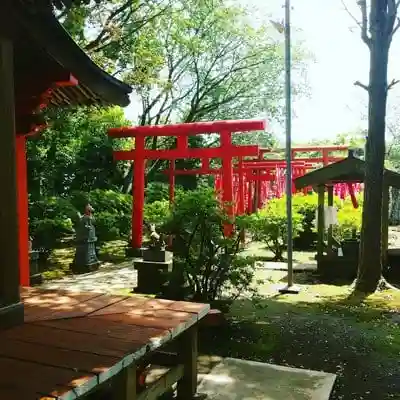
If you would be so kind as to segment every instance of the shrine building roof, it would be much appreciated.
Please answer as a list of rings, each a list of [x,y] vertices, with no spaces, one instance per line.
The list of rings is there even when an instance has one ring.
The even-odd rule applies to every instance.
[[[22,117],[33,104],[39,102],[39,98],[47,89],[51,89],[51,95],[49,99],[49,105],[58,106],[83,105],[116,105],[125,106],[129,104],[129,95],[132,90],[130,86],[113,77],[94,63],[91,59],[76,43],[55,17],[53,7],[63,5],[69,6],[74,0],[0,0],[0,35],[7,37],[12,40],[14,48],[14,73],[16,100],[16,113]],[[58,85],[54,83],[70,80],[71,78],[77,81],[74,85]]]
[[[294,180],[295,188],[299,190],[309,186],[315,186],[339,183],[363,183],[364,181],[366,161],[355,157],[352,151],[349,151],[348,157],[342,160],[312,171],[295,179]],[[388,169],[384,169],[384,180],[387,185],[397,188],[400,188],[400,174]]]

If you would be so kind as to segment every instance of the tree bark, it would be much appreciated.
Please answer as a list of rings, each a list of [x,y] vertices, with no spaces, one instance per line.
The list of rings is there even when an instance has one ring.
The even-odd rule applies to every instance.
[[[385,151],[385,125],[387,94],[387,76],[389,47],[390,43],[387,31],[387,15],[385,2],[374,0],[371,5],[370,26],[371,39],[370,44],[370,69],[368,90],[369,98],[368,125],[368,134],[366,150],[366,161],[364,197],[359,267],[355,290],[365,293],[372,293],[377,289],[382,273],[382,251],[381,247],[382,233],[382,206],[383,178]]]

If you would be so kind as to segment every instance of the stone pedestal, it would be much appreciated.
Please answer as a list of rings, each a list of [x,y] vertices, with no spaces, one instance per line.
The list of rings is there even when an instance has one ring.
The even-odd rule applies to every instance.
[[[137,287],[133,290],[138,293],[149,294],[157,294],[161,292],[164,286],[168,283],[169,275],[172,270],[173,261],[171,260],[162,262],[154,261],[142,260],[134,261],[134,267],[138,274],[137,277]]]
[[[127,248],[126,246],[125,253],[126,257],[141,258],[143,257],[143,251],[147,249],[142,247],[140,248],[134,248],[130,246],[128,246]]]
[[[163,250],[147,249],[143,249],[142,252],[142,257],[144,261],[158,262],[165,263],[171,261],[173,258],[173,253],[168,251]]]

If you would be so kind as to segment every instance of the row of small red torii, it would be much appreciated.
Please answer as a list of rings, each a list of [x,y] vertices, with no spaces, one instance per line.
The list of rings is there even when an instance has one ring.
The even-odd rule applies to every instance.
[[[142,247],[144,206],[145,176],[145,166],[147,160],[161,159],[170,161],[170,167],[165,173],[169,174],[170,192],[170,202],[174,201],[175,175],[216,175],[220,190],[221,200],[226,204],[228,216],[240,215],[260,207],[264,201],[261,188],[263,183],[277,179],[274,175],[278,168],[285,168],[285,161],[280,159],[265,160],[264,155],[270,149],[261,149],[256,145],[237,146],[232,143],[232,134],[237,132],[244,133],[266,129],[266,120],[237,120],[235,121],[222,121],[187,123],[170,125],[145,126],[114,128],[108,131],[109,136],[115,138],[124,138],[131,137],[135,140],[134,149],[114,151],[114,158],[118,161],[134,161],[133,170],[133,191],[132,229],[131,242],[132,248],[138,248]],[[302,159],[293,160],[293,166],[294,178],[307,172],[317,162],[322,162],[324,165],[342,159],[329,156],[329,151],[340,150],[346,150],[348,146],[336,146],[332,147],[296,148],[291,152],[294,159],[296,152],[315,150],[323,152],[322,158]],[[220,146],[207,148],[190,148],[188,144],[189,136],[201,134],[220,134]],[[156,136],[176,136],[176,148],[159,150],[145,149],[145,138]],[[201,159],[201,165],[200,169],[186,170],[175,170],[175,163],[176,159]],[[218,169],[210,167],[210,160],[215,158],[221,159],[223,165]],[[354,206],[356,203],[354,192],[350,185],[349,190]],[[228,236],[232,230],[232,226],[225,226],[225,232]],[[236,199],[234,192],[235,177],[238,189]],[[255,197],[257,200],[254,208],[253,202]],[[257,157],[248,161],[247,157]],[[234,165],[233,159],[239,159]]]

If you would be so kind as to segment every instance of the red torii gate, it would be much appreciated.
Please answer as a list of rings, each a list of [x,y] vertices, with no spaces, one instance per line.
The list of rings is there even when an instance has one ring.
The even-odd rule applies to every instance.
[[[134,161],[133,174],[133,200],[132,223],[132,248],[138,248],[142,247],[143,225],[144,193],[145,185],[145,166],[146,160],[153,159],[173,160],[190,158],[195,159],[203,159],[220,158],[222,162],[222,172],[224,177],[223,186],[223,199],[228,205],[227,214],[233,217],[233,181],[232,177],[233,165],[232,159],[235,157],[256,156],[260,153],[258,146],[236,146],[232,144],[232,132],[248,132],[266,129],[266,120],[240,120],[238,121],[222,121],[189,123],[169,125],[126,127],[109,129],[108,133],[110,137],[119,138],[133,137],[135,141],[135,148],[127,151],[114,151],[114,158],[118,161]],[[220,147],[206,148],[188,148],[188,137],[192,135],[216,133],[220,135]],[[145,148],[145,138],[149,136],[176,136],[177,140],[176,148],[164,150],[151,150]],[[226,234],[232,229],[227,228]]]
[[[251,211],[252,205],[249,209],[249,205],[245,206],[245,184],[249,183],[248,194],[248,204],[253,201],[252,192],[253,190],[252,185],[258,182],[273,181],[275,169],[286,165],[284,160],[277,159],[261,160],[243,160],[243,157],[239,157],[239,162],[233,166],[232,173],[237,175],[239,181],[238,188],[238,200],[236,205],[237,211],[237,215],[241,215],[245,213],[246,208]],[[174,199],[175,176],[180,175],[212,175],[223,176],[222,168],[210,168],[210,159],[202,159],[202,164],[200,168],[192,169],[182,169],[178,170],[174,168],[174,164],[172,161],[169,169],[163,171],[169,178],[169,197],[170,203],[173,203]],[[305,173],[308,166],[305,162],[294,161],[292,165],[294,169],[301,169]],[[261,199],[258,200],[259,204]]]

